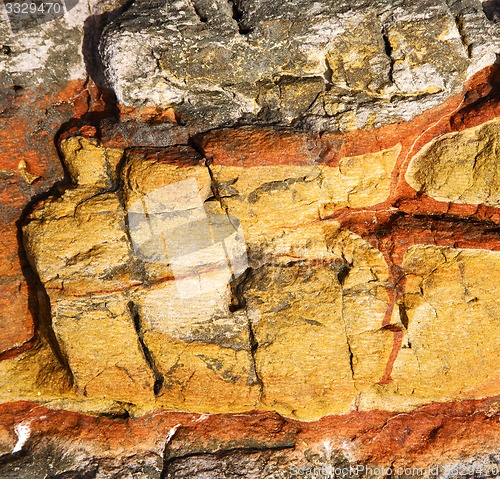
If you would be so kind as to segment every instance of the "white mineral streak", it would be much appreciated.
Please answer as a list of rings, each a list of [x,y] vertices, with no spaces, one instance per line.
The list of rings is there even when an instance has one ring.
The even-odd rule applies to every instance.
[[[25,421],[14,426],[14,430],[18,438],[18,440],[13,449],[11,454],[21,451],[24,445],[25,445],[31,434],[30,425],[32,421]]]

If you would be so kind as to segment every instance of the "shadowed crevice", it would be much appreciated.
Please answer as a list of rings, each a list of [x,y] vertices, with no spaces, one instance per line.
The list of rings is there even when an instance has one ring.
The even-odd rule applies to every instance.
[[[500,0],[493,0],[491,1],[484,1],[482,4],[482,8],[484,13],[489,20],[495,23],[500,23]]]
[[[460,36],[460,38],[466,52],[468,58],[472,58],[472,45],[468,39],[464,23],[462,16],[458,15],[455,15],[454,18],[456,26]]]
[[[145,359],[149,367],[152,372],[155,379],[154,388],[153,388],[155,396],[158,396],[160,393],[164,383],[164,378],[157,368],[156,363],[153,356],[151,352],[147,346],[144,340],[144,333],[141,322],[139,314],[136,306],[132,301],[127,304],[133,319],[134,327],[136,331],[139,343]]]
[[[52,326],[51,306],[49,297],[36,271],[33,259],[29,257],[24,244],[22,227],[29,222],[28,217],[38,203],[50,197],[58,197],[69,183],[69,176],[65,169],[65,178],[57,182],[47,191],[34,196],[31,199],[25,207],[19,219],[16,223],[17,229],[18,251],[23,276],[25,277],[28,289],[28,308],[34,321],[35,331],[35,335],[34,342],[40,337],[45,338],[57,359],[66,371],[70,388],[74,383],[74,378],[67,358],[60,346]]]
[[[99,52],[99,45],[104,28],[121,14],[133,5],[134,0],[120,0],[120,6],[112,10],[90,16],[85,20],[83,28],[84,35],[82,45],[82,52],[87,72],[98,88],[102,89],[109,87],[106,80],[104,72],[105,68]]]
[[[382,31],[382,36],[384,44],[385,53],[389,60],[389,69],[388,76],[391,83],[393,83],[393,73],[395,61],[392,55],[393,49],[393,48],[389,40],[386,27],[384,27]]]
[[[406,330],[408,329],[409,320],[404,303],[400,303],[399,306],[399,313],[401,322]]]
[[[241,35],[246,35],[252,32],[254,30],[250,26],[246,24],[246,17],[245,13],[242,8],[239,0],[229,0],[228,3],[231,4],[233,13],[232,17],[236,22],[238,26],[238,30]]]
[[[200,472],[210,474],[202,477],[245,477],[245,471],[233,472],[227,469],[233,469],[232,463],[236,469],[243,458],[246,462],[258,464],[263,455],[262,470],[267,465],[271,456],[282,451],[294,449],[295,445],[285,446],[242,448],[234,448],[222,450],[211,453],[201,453],[197,452],[175,457],[169,456],[168,446],[171,441],[168,441],[164,454],[164,467],[160,475],[160,479],[167,479],[170,477],[176,477],[176,468],[185,471],[184,464],[188,464],[193,469],[192,471],[198,478]],[[195,470],[198,463],[200,467],[199,470]],[[213,472],[213,476],[209,473]],[[257,477],[252,474],[252,477]],[[183,475],[181,477],[187,477]]]

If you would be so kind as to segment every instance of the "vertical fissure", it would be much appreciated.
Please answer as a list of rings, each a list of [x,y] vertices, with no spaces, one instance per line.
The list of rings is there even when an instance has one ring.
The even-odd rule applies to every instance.
[[[382,30],[382,36],[384,44],[385,53],[389,60],[389,69],[388,76],[391,83],[395,82],[394,81],[393,77],[395,60],[394,59],[392,55],[393,51],[393,48],[390,42],[386,26],[384,26]]]
[[[27,251],[23,229],[29,222],[29,216],[36,204],[52,197],[60,197],[63,187],[69,183],[69,177],[65,169],[65,178],[57,182],[46,192],[33,196],[24,209],[16,225],[17,229],[18,251],[19,259],[22,266],[22,273],[28,289],[28,307],[33,319],[35,330],[34,337],[24,344],[28,346],[42,337],[47,343],[59,363],[66,373],[69,389],[75,385],[75,379],[66,353],[59,342],[53,325],[52,308],[50,297],[37,271],[35,258]],[[64,166],[59,148],[57,149],[61,162]],[[15,348],[8,351],[6,355],[19,349]],[[21,352],[24,345],[19,348]]]
[[[408,317],[404,303],[400,302],[398,306],[399,308],[399,314],[401,322],[405,329],[408,330],[408,327],[409,321]]]
[[[354,388],[356,389],[354,365],[354,356],[352,348],[350,343],[347,324],[344,315],[344,283],[349,273],[352,268],[352,264],[347,261],[342,255],[343,264],[337,272],[337,279],[339,283],[341,290],[341,309],[340,311],[342,320],[344,325],[344,329],[347,347],[349,355],[349,364],[351,372],[353,384]]]
[[[259,344],[255,337],[251,320],[252,319],[248,318],[249,341],[250,343],[250,353],[255,377],[255,381],[259,388],[259,401],[261,401],[264,394],[264,384],[258,373],[256,358],[256,354]]]
[[[155,360],[144,340],[144,333],[138,311],[136,305],[130,300],[128,307],[133,320],[134,327],[136,331],[139,343],[145,359],[148,366],[152,372],[155,379],[153,390],[156,397],[159,395],[164,383],[164,378],[157,368]]]
[[[193,8],[194,10],[200,21],[200,22],[205,23],[209,22],[208,21],[208,17],[206,14],[200,7],[196,1],[194,1],[192,2]]]
[[[252,32],[253,29],[245,23],[245,13],[242,9],[238,0],[228,0],[228,2],[232,7],[232,13],[233,11],[232,18],[237,22],[238,30],[241,35],[246,35]]]
[[[330,63],[326,57],[325,59],[325,70],[323,74],[323,76],[325,83],[325,90],[330,90],[333,83],[333,71],[331,67]]]
[[[240,276],[231,282],[231,297],[230,312],[246,309],[246,301],[244,295],[244,287],[250,276],[251,272],[251,268],[249,268]],[[255,355],[259,345],[254,333],[251,318],[247,317],[247,325],[249,337],[249,349],[253,370],[254,377],[251,381],[251,384],[256,384],[259,386],[260,394],[259,394],[262,399],[264,384],[258,373],[256,359]]]
[[[472,58],[472,45],[468,39],[463,19],[460,15],[455,15],[454,18],[456,26],[460,36],[460,39],[464,47],[466,54],[469,59]]]

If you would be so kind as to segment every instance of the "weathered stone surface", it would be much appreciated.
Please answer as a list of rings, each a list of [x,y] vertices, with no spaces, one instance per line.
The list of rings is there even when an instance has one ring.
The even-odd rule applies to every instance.
[[[275,253],[270,265],[265,263],[253,269],[241,292],[252,322],[252,330],[257,346],[254,353],[257,374],[262,383],[262,406],[289,416],[312,419],[331,413],[346,412],[355,407],[358,393],[381,378],[392,346],[392,334],[380,328],[389,302],[384,288],[387,277],[387,267],[380,253],[355,235],[332,228],[321,231],[322,237],[312,228],[303,230],[296,238],[289,237],[281,244],[277,241]],[[295,242],[299,238],[304,241],[303,246]],[[286,244],[290,245],[288,251],[282,247]]]
[[[193,138],[208,160],[219,165],[239,167],[270,166],[284,165],[289,166],[295,165],[310,166],[320,163],[327,163],[334,158],[329,158],[317,135],[306,132],[287,129],[277,129],[269,127],[251,127],[247,126],[239,128],[227,128],[208,131]]]
[[[50,297],[53,331],[74,378],[78,393],[88,396],[100,396],[125,400],[131,392],[139,398],[150,396],[154,380],[138,340],[133,317],[127,306],[128,298],[117,292],[138,281],[127,269],[131,254],[125,223],[125,214],[119,197],[114,193],[105,191],[116,186],[117,177],[116,168],[124,152],[101,148],[84,139],[71,138],[61,144],[68,170],[78,186],[66,189],[59,197],[53,197],[41,202],[31,216],[25,229],[26,251],[38,258],[36,270]],[[106,330],[115,331],[109,336],[102,334]],[[44,247],[40,247],[39,239],[43,239]]]
[[[205,151],[212,160],[210,168],[213,176],[216,193],[229,214],[241,220],[247,241],[252,245],[263,238],[275,236],[281,228],[290,229],[324,218],[336,210],[346,207],[352,208],[371,206],[382,202],[389,197],[391,182],[391,174],[401,149],[399,145],[379,153],[342,158],[337,166],[325,166],[321,165],[299,166],[289,165],[247,166],[245,159],[241,159],[241,166],[231,166],[240,163],[237,151],[233,156],[231,144],[225,151],[213,153],[208,146]],[[236,135],[235,147],[239,143]]]
[[[327,235],[327,245],[334,255],[340,258],[342,262],[337,259],[337,263],[342,265],[337,275],[342,286],[342,315],[345,326],[345,332],[350,355],[350,361],[354,385],[357,391],[362,391],[383,377],[384,372],[392,347],[392,337],[391,332],[385,328],[392,325],[399,326],[400,319],[396,314],[386,322],[386,315],[390,304],[389,273],[386,261],[381,253],[362,238],[349,231],[333,229],[331,233]]]
[[[2,307],[0,311],[0,351],[7,352],[13,349],[16,350],[29,343],[34,338],[34,326],[28,306],[28,295],[27,286],[25,282],[19,279],[16,285],[16,281],[10,281],[10,284],[0,285],[0,304]]]
[[[138,477],[143,479],[176,478],[234,478],[243,476],[251,479],[264,477],[291,478],[299,476],[333,477],[336,468],[346,469],[345,477],[385,477],[376,469],[392,470],[392,475],[405,476],[451,478],[470,474],[485,477],[497,475],[500,454],[498,448],[498,399],[482,401],[429,405],[406,415],[377,411],[366,413],[354,412],[344,416],[332,416],[309,424],[286,420],[275,414],[258,412],[233,415],[201,415],[160,411],[136,419],[110,419],[48,409],[30,402],[19,402],[1,406],[0,435],[0,473],[3,477],[38,479],[56,477],[116,479],[126,477]]]
[[[42,202],[30,217],[30,222],[25,228],[25,247],[29,255],[36,257],[36,270],[40,278],[47,288],[61,291],[65,294],[83,294],[93,292],[113,291],[126,287],[132,280],[126,268],[131,255],[125,224],[125,212],[116,193],[99,193],[92,189],[78,188],[66,190],[60,198],[51,198]]]
[[[313,167],[313,197],[307,181],[310,166],[243,167],[204,165],[201,156],[186,146],[163,149],[135,149],[124,155],[118,150],[110,150],[82,138],[69,138],[60,145],[69,171],[76,184],[36,205],[24,229],[26,249],[51,299],[52,329],[74,378],[76,391],[86,397],[161,404],[170,408],[212,412],[258,408],[282,411],[286,415],[309,419],[351,409],[360,390],[380,379],[392,346],[390,333],[379,329],[390,300],[383,286],[387,280],[387,265],[379,252],[355,235],[341,230],[333,223],[325,228],[307,222],[319,219],[323,185],[336,194],[333,177],[341,195],[363,204],[355,195],[380,187],[373,201],[383,201],[389,193],[391,173],[400,145],[383,153],[343,159],[338,167]],[[233,196],[224,191],[224,185],[242,191],[233,203],[224,203]],[[297,216],[283,221],[295,201]],[[260,231],[244,215],[259,217]],[[302,206],[311,203],[310,216]],[[246,214],[245,203],[256,211]],[[360,166],[370,165],[369,174]]]
[[[171,258],[150,258],[145,252],[141,230],[143,222],[147,230],[156,215],[161,233],[162,221],[171,223],[172,215],[190,213],[176,195],[184,191],[176,187],[181,179],[190,178],[195,182],[199,205],[210,193],[210,174],[195,152],[188,148],[176,148],[160,152],[132,152],[120,168],[125,189],[119,193],[105,191],[116,187],[117,175],[116,168],[124,152],[103,148],[82,138],[68,138],[61,146],[68,169],[77,184],[65,190],[60,197],[51,197],[40,203],[30,216],[25,229],[26,247],[50,296],[52,309],[52,327],[75,381],[77,391],[87,397],[102,397],[139,402],[152,401],[164,382],[165,404],[181,408],[186,401],[184,389],[190,408],[214,409],[224,388],[238,405],[242,396],[235,392],[235,382],[241,377],[242,386],[246,391],[252,384],[253,369],[247,320],[239,328],[243,331],[219,346],[216,339],[242,321],[232,316],[229,310],[231,299],[227,278],[222,278],[222,289],[208,288],[207,294],[199,299],[199,319],[192,305],[192,295],[178,297],[179,285],[174,282],[161,283],[179,271],[172,264]],[[151,195],[172,184],[177,188],[172,191],[173,211],[155,210],[156,201],[168,201],[168,194],[155,198]],[[150,208],[143,211],[144,218],[136,220],[122,209],[127,205],[130,214],[141,201]],[[187,384],[198,370],[206,370],[206,379],[202,374],[190,383],[196,388],[191,392]],[[156,288],[135,288],[146,280],[160,283]],[[162,244],[153,249],[156,256],[171,252]],[[254,407],[255,400],[243,400],[242,407]],[[208,387],[213,387],[214,395],[205,398]],[[190,346],[193,339],[209,344]],[[168,208],[168,202],[157,204]],[[216,275],[212,281],[221,282]],[[221,371],[221,363],[228,365]]]
[[[86,186],[98,189],[107,190],[116,188],[118,180],[118,166],[123,156],[123,151],[115,149],[103,148],[97,143],[93,144],[91,141],[84,138],[71,137],[62,142],[60,148],[64,158],[66,166],[70,175],[72,182],[80,186]]]
[[[122,170],[122,180],[124,184],[124,200],[128,210],[134,202],[145,196],[164,186],[190,178],[195,178],[198,186],[200,197],[205,201],[211,194],[211,179],[208,171],[204,166],[204,159],[192,148],[185,146],[160,149],[152,149],[142,148],[132,149],[127,155],[127,160]]]
[[[61,349],[67,358],[69,367],[73,375],[79,394],[90,397],[108,398],[117,400],[126,401],[131,397],[137,398],[136,402],[151,399],[155,378],[148,364],[134,325],[134,318],[127,304],[126,297],[120,294],[112,295],[94,295],[89,299],[66,298],[52,301],[52,325]]]
[[[403,344],[394,366],[393,377],[399,394],[425,397],[429,395],[440,400],[454,400],[471,397],[483,397],[498,394],[499,360],[500,351],[498,332],[498,287],[492,278],[496,278],[500,267],[500,255],[499,251],[468,250],[419,245],[408,249],[403,264],[407,277],[403,303],[407,324],[407,330],[403,339]]]
[[[35,401],[43,398],[44,402],[68,396],[71,386],[71,378],[67,371],[46,340],[42,337],[30,350],[23,352],[15,357],[0,361],[0,401],[4,403],[12,401],[27,400]]]
[[[497,160],[500,150],[500,121],[496,119],[476,127],[455,133],[449,133],[439,137],[434,140],[415,155],[408,168],[406,175],[406,179],[413,188],[440,201],[447,201],[457,203],[492,206],[498,206],[500,202],[500,181]]]
[[[2,3],[0,19],[0,197],[2,204],[0,219],[1,240],[0,247],[2,259],[0,269],[0,282],[11,291],[19,287],[20,293],[12,293],[9,301],[2,301],[0,308],[2,329],[6,331],[0,350],[0,355],[12,355],[21,350],[29,342],[34,343],[34,311],[37,307],[34,293],[28,299],[24,293],[27,289],[34,291],[34,279],[30,274],[24,254],[18,243],[19,230],[17,222],[32,199],[45,192],[64,177],[63,167],[57,157],[54,139],[62,125],[85,114],[90,106],[92,85],[87,82],[89,71],[94,68],[89,28],[91,23],[96,29],[100,21],[111,11],[120,6],[120,0],[91,0],[87,2],[67,1],[44,4],[45,14],[27,15],[7,14],[7,6]],[[16,7],[12,1],[12,9],[31,7],[27,2]],[[16,315],[10,315],[7,311],[16,311]],[[60,14],[53,14],[58,6]],[[52,14],[46,13],[52,7]]]
[[[498,4],[463,0],[340,2],[299,0],[277,5],[266,0],[143,2],[65,0],[66,14],[29,32],[0,30],[0,123],[0,254],[0,401],[34,400],[0,406],[0,477],[25,478],[272,477],[325,476],[334,466],[426,467],[423,472],[374,474],[456,478],[453,465],[470,466],[468,477],[492,477],[500,456],[498,446],[497,295],[494,280],[500,246],[495,163],[500,91]],[[130,10],[106,29],[98,56],[101,29],[124,8]],[[41,405],[94,414],[97,418],[47,409]],[[163,412],[158,407],[206,414]],[[104,73],[119,96],[106,89]]]
[[[266,266],[254,272],[246,285],[244,294],[252,320],[252,329],[258,346],[255,352],[256,370],[263,387],[262,403],[265,407],[289,416],[312,419],[329,414],[349,411],[356,394],[350,363],[350,353],[342,313],[342,291],[334,271],[324,265],[314,266],[307,261],[296,264]],[[344,400],[338,401],[341,396]]]
[[[85,396],[101,396],[125,400],[132,394],[138,398],[149,397],[154,381],[138,340],[133,317],[127,306],[128,298],[117,292],[129,286],[134,280],[127,268],[131,254],[126,232],[124,211],[116,194],[99,192],[85,188],[67,189],[61,198],[46,200],[33,215],[25,230],[27,252],[37,257],[37,273],[47,289],[51,302],[52,326],[60,347],[72,372],[78,391]]]
[[[395,257],[403,257],[405,245],[395,237],[396,250],[380,234],[373,245],[324,216],[341,208],[365,208],[384,202],[391,192],[392,170],[401,149],[401,145],[377,153],[340,158],[338,166],[292,165],[249,166],[230,155],[231,148],[211,153],[208,168],[201,156],[189,147],[133,150],[125,154],[79,138],[70,138],[61,145],[69,171],[80,183],[37,205],[24,228],[26,248],[51,298],[52,329],[74,377],[76,390],[85,397],[129,401],[150,409],[155,404],[177,409],[212,413],[260,408],[311,421],[326,415],[376,407],[404,409],[433,400],[454,400],[496,394],[493,363],[481,365],[477,385],[464,392],[466,381],[442,382],[443,372],[430,366],[447,350],[484,331],[484,321],[447,344],[449,329],[447,308],[430,319],[430,329],[411,331],[425,321],[418,319],[425,309],[412,295],[416,275],[438,274],[431,254],[388,268]],[[484,271],[496,255],[485,250],[450,249],[448,254],[466,258],[474,250],[472,270]],[[425,374],[419,371],[413,344],[429,355]],[[473,307],[479,318],[483,313],[482,304],[494,300],[479,290]],[[461,279],[450,273],[441,283],[459,288]],[[461,377],[468,359],[462,354],[453,374]],[[447,304],[451,299],[438,284],[438,295]],[[431,344],[437,333],[440,337],[436,353]],[[479,249],[488,245],[475,234]],[[407,223],[417,235],[419,225]],[[452,303],[453,312],[463,307]],[[427,242],[444,241],[437,236]]]
[[[315,2],[299,0],[282,4],[260,0],[244,0],[208,2],[203,0],[171,2],[156,0],[134,5],[106,30],[100,46],[107,75],[121,102],[128,105],[145,105],[172,106],[183,115],[201,118],[209,125],[216,125],[250,115],[287,121],[306,115],[305,124],[324,129],[370,128],[410,118],[440,103],[461,89],[466,79],[479,70],[495,62],[500,36],[496,25],[486,17],[479,1],[472,0],[456,2],[437,0],[415,3],[395,0],[374,2]]]
[[[188,342],[170,339],[168,335],[151,332],[144,333],[144,340],[156,361],[158,371],[164,377],[163,387],[157,395],[157,403],[167,408],[181,411],[190,410],[208,413],[219,413],[229,411],[246,411],[259,408],[260,388],[255,374],[254,365],[250,351],[249,340],[244,347],[236,349],[227,345],[219,346],[211,334],[201,331],[201,340]]]

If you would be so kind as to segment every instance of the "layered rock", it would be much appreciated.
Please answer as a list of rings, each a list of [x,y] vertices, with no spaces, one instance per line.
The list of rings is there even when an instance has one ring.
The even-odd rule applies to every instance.
[[[481,69],[494,63],[499,48],[497,27],[484,12],[481,2],[436,0],[417,3],[398,1],[362,2],[312,2],[299,0],[282,4],[260,0],[244,0],[207,2],[203,0],[171,2],[156,0],[134,5],[106,30],[101,43],[101,52],[106,65],[106,73],[121,102],[127,105],[170,105],[186,116],[201,119],[210,126],[231,122],[248,115],[266,119],[289,121],[304,117],[303,122],[311,127],[330,130],[378,127],[385,124],[410,119],[459,92],[468,78]]]
[[[84,3],[71,0],[66,2],[57,1],[37,6],[37,13],[21,13],[21,9],[32,9],[35,4],[27,2],[2,6],[0,18],[0,200],[3,208],[0,220],[1,249],[2,261],[0,267],[0,357],[11,357],[36,343],[37,299],[34,285],[35,279],[31,273],[23,251],[19,247],[19,229],[17,223],[30,202],[64,178],[64,171],[57,157],[54,139],[62,125],[85,114],[97,98],[101,100],[104,95],[89,81],[89,75],[94,75],[95,59],[93,43],[104,18],[108,18],[124,3],[119,0],[94,0]],[[104,101],[99,102],[102,110]]]
[[[400,147],[372,155],[344,159],[339,166],[312,167],[291,166],[269,167],[264,176],[261,167],[204,166],[201,157],[190,148],[134,149],[125,155],[81,138],[70,137],[60,147],[75,185],[38,204],[24,229],[26,249],[50,297],[53,330],[81,395],[125,401],[127,396],[137,403],[155,400],[171,408],[216,412],[260,407],[299,417],[314,418],[333,412],[349,411],[360,389],[381,378],[391,347],[391,334],[379,329],[389,301],[384,285],[387,280],[387,266],[379,252],[359,238],[332,225],[315,225],[324,202],[334,193],[343,198],[340,204],[355,200],[367,184],[380,189],[380,199],[387,197],[391,170]],[[365,353],[366,342],[380,344],[369,354]],[[366,173],[357,165],[370,162],[375,166]],[[283,212],[296,210],[295,217],[286,218]],[[307,197],[309,183],[316,195]],[[224,188],[233,188],[235,195],[226,194]],[[302,207],[307,198],[311,210]],[[252,217],[259,217],[258,230]],[[335,192],[335,182],[344,189]]]
[[[494,385],[500,373],[497,366],[499,354],[497,328],[498,314],[497,309],[498,285],[491,279],[496,277],[500,262],[500,253],[496,251],[473,250],[425,245],[418,245],[409,249],[402,263],[406,273],[406,283],[403,304],[407,327],[402,347],[394,366],[392,376],[401,394],[428,395],[438,395],[443,399],[467,398],[472,395],[487,396],[496,393]]]
[[[490,477],[498,474],[498,359],[496,275],[500,251],[496,166],[500,85],[498,11],[496,3],[465,0],[342,2],[296,0],[280,5],[263,0],[148,2],[99,1],[81,5],[65,0],[66,12],[26,32],[8,15],[1,18],[0,120],[8,126],[0,133],[2,265],[0,277],[0,403],[0,473],[1,477],[144,478],[348,476]]]
[[[354,478],[365,475],[380,478],[388,475],[449,478],[473,475],[488,477],[498,475],[499,451],[498,400],[464,401],[459,405],[433,404],[407,414],[400,414],[378,411],[367,413],[356,412],[308,423],[287,420],[273,413],[243,413],[235,415],[201,415],[160,411],[134,419],[95,418],[65,411],[53,410],[27,402],[1,406],[0,433],[0,474],[4,477],[39,479],[50,477],[91,477],[109,479],[136,477],[152,479],[169,478],[175,479],[216,477],[233,478],[243,475],[248,479],[267,477],[325,477],[337,475]]]
[[[258,408],[308,420],[357,408],[408,408],[431,400],[448,400],[496,394],[494,357],[477,364],[477,384],[462,380],[470,352],[464,341],[486,332],[486,324],[474,322],[492,308],[483,278],[476,275],[466,281],[479,290],[472,300],[462,294],[465,271],[480,271],[494,267],[497,253],[483,250],[499,246],[471,232],[461,236],[474,250],[425,246],[425,242],[450,243],[438,234],[418,237],[420,225],[406,223],[417,236],[407,244],[390,235],[383,224],[373,238],[366,231],[350,232],[324,214],[351,208],[369,210],[392,195],[392,171],[402,145],[379,152],[344,158],[322,166],[300,164],[253,166],[251,158],[225,156],[211,149],[210,140],[200,142],[211,164],[189,147],[132,149],[125,154],[82,138],[70,137],[60,145],[75,185],[37,205],[24,229],[26,249],[51,299],[52,328],[74,378],[77,393],[93,399],[132,400],[138,405],[156,404],[177,409],[212,413]],[[408,171],[417,171],[430,146],[416,156]],[[439,265],[446,263],[451,275],[437,282]],[[476,347],[494,352],[495,336],[487,332],[488,344]],[[453,305],[447,293],[451,285],[458,287]],[[427,293],[444,300],[430,307]],[[475,138],[476,128],[455,135]],[[452,310],[458,316],[451,327],[447,322]],[[452,359],[460,346],[462,359],[455,363]],[[461,276],[454,274],[457,257]],[[391,247],[383,235],[397,242]]]
[[[355,208],[372,206],[381,203],[389,197],[392,173],[401,149],[399,144],[382,151],[365,155],[349,156],[327,162],[320,158],[325,149],[318,145],[297,145],[297,154],[283,150],[275,156],[268,150],[269,158],[261,158],[258,147],[260,131],[253,137],[255,130],[250,128],[235,133],[229,130],[216,133],[217,145],[209,134],[199,142],[204,154],[210,159],[215,191],[223,206],[231,215],[239,218],[243,224],[247,241],[251,244],[262,243],[262,238],[271,238],[282,228],[290,230],[310,222],[317,221],[342,208]],[[239,151],[239,146],[249,141],[254,145],[251,152],[246,149]],[[273,138],[281,143],[282,138],[288,139],[286,133],[280,138]]]

